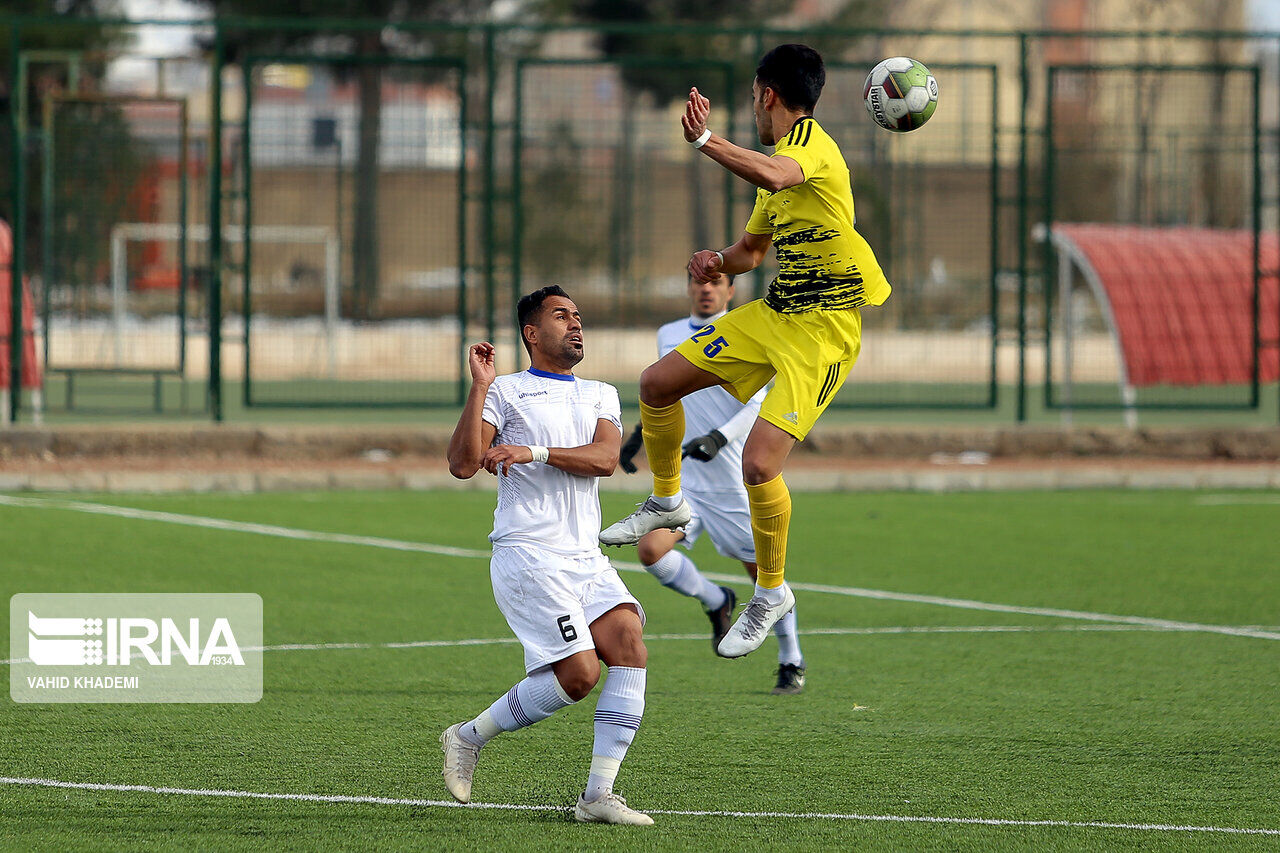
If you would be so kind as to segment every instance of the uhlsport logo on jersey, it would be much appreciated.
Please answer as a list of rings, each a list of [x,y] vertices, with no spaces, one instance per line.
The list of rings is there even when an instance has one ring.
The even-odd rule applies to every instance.
[[[254,702],[261,698],[262,601],[256,594],[20,594],[10,600],[10,647],[15,654],[26,648],[27,656],[10,661],[11,698],[19,702]]]

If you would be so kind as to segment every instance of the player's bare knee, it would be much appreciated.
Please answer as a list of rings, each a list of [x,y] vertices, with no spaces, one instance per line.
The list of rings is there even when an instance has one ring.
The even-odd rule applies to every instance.
[[[771,481],[782,472],[772,461],[748,454],[743,457],[743,481],[749,485],[759,485]]]
[[[612,656],[611,665],[638,668],[643,668],[647,666],[647,648],[643,640],[642,632],[637,628],[635,631],[628,631],[622,636]]]
[[[640,399],[646,405],[653,407],[664,407],[672,405],[679,401],[682,395],[679,389],[675,388],[662,363],[658,362],[651,365],[642,372],[640,379]]]
[[[663,543],[659,541],[660,537],[644,536],[637,544],[637,555],[643,565],[647,567],[654,565],[668,552],[669,548]]]
[[[576,657],[555,667],[555,675],[561,687],[571,700],[576,702],[588,696],[599,680],[600,674],[599,658],[593,656]]]

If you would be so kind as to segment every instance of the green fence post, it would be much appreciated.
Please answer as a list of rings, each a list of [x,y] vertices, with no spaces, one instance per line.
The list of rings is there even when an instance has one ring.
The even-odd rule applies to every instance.
[[[749,273],[752,277],[753,298],[762,298],[766,292],[766,283],[762,263]],[[753,40],[754,54],[751,58],[751,66],[754,72],[755,64],[762,58],[764,51],[765,29],[757,28],[753,34]],[[763,153],[764,146],[760,142],[753,125],[751,129],[752,149]],[[754,199],[755,188],[748,185],[743,189],[744,197]]]
[[[990,288],[989,292],[991,333],[990,376],[988,394],[988,406],[994,410],[998,404],[999,384],[998,380],[999,312],[999,298],[998,277],[1001,263],[999,235],[1000,231],[1000,195],[999,130],[999,104],[998,91],[999,69],[994,65],[990,67],[992,92],[991,157],[991,207],[990,226],[991,230],[990,245]]]
[[[187,284],[189,273],[188,240],[188,219],[189,189],[188,184],[190,172],[189,155],[189,114],[187,98],[183,97],[180,107],[180,115],[179,168],[180,172],[179,187],[179,276],[178,291],[179,335],[179,363],[180,382],[185,396],[186,378],[187,318]]]
[[[253,213],[252,209],[253,153],[251,128],[253,108],[253,85],[255,65],[250,58],[241,56],[240,60],[243,94],[243,110],[240,146],[242,160],[241,215],[240,266],[243,289],[241,304],[243,347],[242,404],[246,410],[253,405],[251,360],[252,284]]]
[[[54,123],[53,98],[46,98],[44,112],[44,125],[41,136],[43,157],[41,183],[41,249],[42,255],[41,274],[44,281],[41,313],[44,332],[43,339],[43,362],[46,367],[50,364],[51,288],[53,266],[54,200],[54,171],[56,140],[56,131]]]
[[[222,393],[221,356],[221,335],[222,307],[221,302],[222,266],[222,74],[225,58],[225,42],[222,24],[215,24],[215,37],[211,87],[210,139],[209,238],[208,252],[209,262],[209,288],[207,312],[209,351],[208,397],[213,421],[220,422],[224,419]]]
[[[483,237],[485,297],[487,340],[496,342],[496,287],[494,261],[495,250],[494,197],[496,189],[495,166],[496,149],[495,92],[497,85],[497,65],[495,41],[495,25],[491,23],[486,26],[484,47],[486,70],[484,170],[483,175]],[[520,132],[517,122],[516,135]]]
[[[1019,53],[1020,97],[1018,187],[1018,267],[1019,277],[1017,323],[1018,335],[1018,360],[1016,398],[1016,419],[1018,423],[1026,423],[1026,362],[1027,332],[1026,323],[1027,301],[1027,244],[1028,204],[1027,195],[1028,173],[1028,118],[1030,77],[1028,66],[1027,35],[1023,32],[1019,37]]]
[[[1255,64],[1251,72],[1252,90],[1251,96],[1252,128],[1252,150],[1253,156],[1251,205],[1252,209],[1252,308],[1253,346],[1251,396],[1251,406],[1256,410],[1260,405],[1261,314],[1260,307],[1260,297],[1261,277],[1260,273],[1261,229],[1260,225],[1262,202],[1261,179],[1261,95],[1260,90],[1261,80],[1259,67]]]
[[[1056,405],[1053,396],[1052,332],[1054,288],[1051,284],[1051,269],[1053,265],[1053,250],[1049,231],[1053,222],[1055,207],[1055,180],[1056,162],[1055,155],[1054,100],[1057,67],[1051,65],[1047,69],[1045,97],[1045,123],[1041,155],[1042,185],[1040,208],[1043,212],[1043,240],[1041,248],[1041,283],[1044,351],[1043,406],[1047,411]]]
[[[511,251],[511,283],[513,298],[512,308],[513,312],[521,295],[522,285],[523,223],[523,172],[522,168],[523,150],[523,78],[525,66],[525,58],[518,58],[515,64],[513,150],[511,177],[513,205]],[[516,336],[513,342],[513,364],[516,371],[521,369],[522,330],[513,316],[511,322],[515,328]],[[494,320],[491,309],[490,322],[492,327]]]
[[[11,96],[10,125],[12,149],[11,173],[13,182],[11,190],[13,212],[11,225],[12,247],[10,266],[11,279],[10,332],[8,344],[10,348],[10,403],[9,418],[16,423],[21,407],[22,309],[25,239],[25,139],[22,110],[13,108],[26,99]],[[11,80],[19,81],[20,23],[15,21],[11,33]]]
[[[458,66],[459,120],[459,160],[457,177],[458,207],[457,213],[458,245],[458,314],[461,354],[460,367],[457,382],[457,405],[464,404],[468,390],[467,329],[468,302],[467,297],[467,270],[468,264],[467,241],[467,175],[466,164],[467,142],[467,67],[464,59]]]
[[[735,83],[734,64],[730,62],[724,66],[725,106],[725,138],[731,141],[737,137],[734,119],[736,111],[734,107]],[[724,174],[724,184],[725,230],[723,245],[728,246],[735,242],[734,232],[734,193],[738,179],[729,170],[723,170]]]

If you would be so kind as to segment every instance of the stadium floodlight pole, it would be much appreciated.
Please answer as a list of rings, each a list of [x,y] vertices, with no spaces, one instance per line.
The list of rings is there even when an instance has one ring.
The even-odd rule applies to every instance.
[[[208,400],[214,422],[223,422],[221,359],[221,340],[222,232],[222,74],[225,57],[224,27],[220,21],[215,23],[213,66],[211,78],[211,99],[209,155],[210,159],[209,220],[209,289],[207,315],[209,350]]]

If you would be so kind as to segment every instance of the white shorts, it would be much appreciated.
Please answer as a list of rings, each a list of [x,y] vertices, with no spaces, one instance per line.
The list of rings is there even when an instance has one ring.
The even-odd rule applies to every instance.
[[[729,558],[747,562],[755,562],[756,558],[749,506],[745,494],[731,493],[700,493],[686,490],[682,493],[690,505],[693,515],[692,521],[686,526],[682,545],[690,550],[703,531],[709,535],[718,553]]]
[[[531,672],[579,652],[595,649],[589,626],[607,612],[622,604],[633,604],[638,611],[643,626],[645,619],[643,608],[631,594],[605,556],[601,554],[580,558],[568,557],[530,546],[495,546],[492,551],[491,575],[494,597],[508,624],[523,646],[526,672]]]

